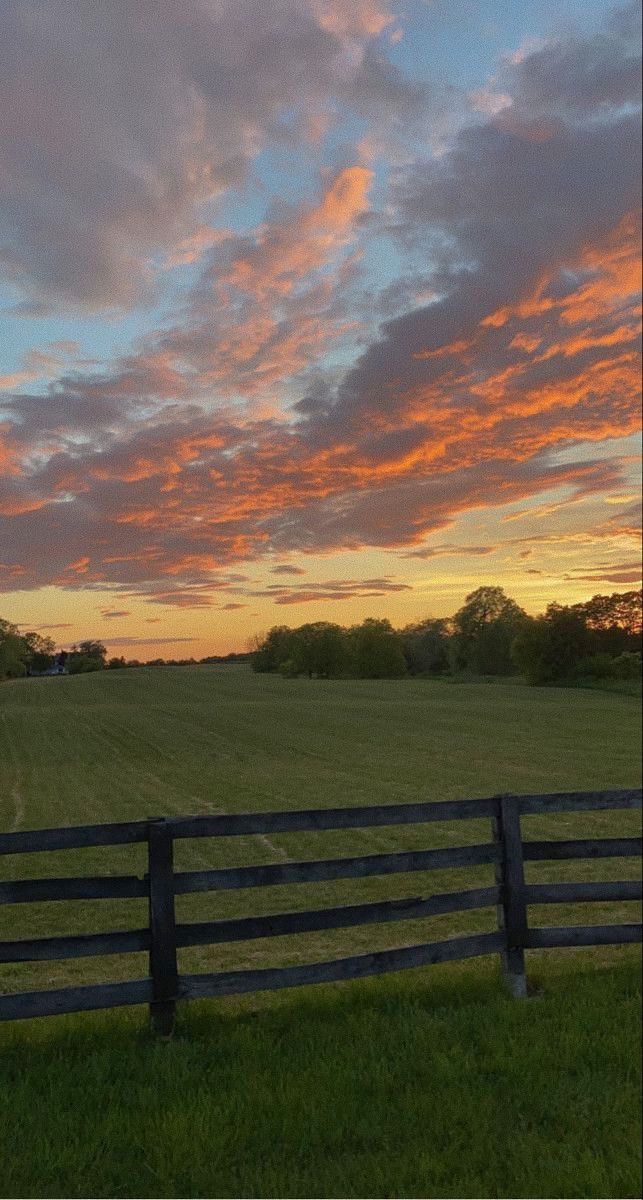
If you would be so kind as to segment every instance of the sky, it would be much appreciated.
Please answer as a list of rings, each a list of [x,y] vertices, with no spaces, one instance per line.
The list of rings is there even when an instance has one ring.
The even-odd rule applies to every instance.
[[[640,585],[640,5],[578,0],[82,0],[5,0],[0,9],[0,615],[66,646],[89,637],[128,657],[198,657],[242,649],[272,625],[386,616],[397,626],[454,612],[475,586],[498,583],[530,612]]]

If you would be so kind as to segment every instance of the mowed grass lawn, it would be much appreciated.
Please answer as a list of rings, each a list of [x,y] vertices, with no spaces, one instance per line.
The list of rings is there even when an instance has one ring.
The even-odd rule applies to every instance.
[[[0,1026],[0,1194],[7,1196],[639,1196],[637,1039],[640,951],[634,946],[528,953],[531,999],[523,1004],[504,997],[495,960],[440,966],[362,982],[206,1002],[183,1009],[173,1043],[151,1042],[143,1009],[26,1022]],[[0,686],[0,829],[16,829],[169,815],[389,803],[521,792],[637,786],[640,760],[640,700],[601,692],[423,681],[325,682],[255,676],[243,667],[117,671],[86,677],[18,681]],[[178,842],[178,869],[360,854],[488,840],[487,822]],[[490,911],[180,951],[180,969],[192,971],[298,963],[494,928],[495,914]],[[203,919],[417,895],[491,883],[491,868],[482,868],[179,897],[178,919]],[[137,927],[147,922],[144,902],[99,901],[0,908],[0,939]],[[145,955],[0,966],[3,991],[145,976]],[[145,871],[144,847],[117,847],[4,859],[4,878]],[[523,821],[527,837],[614,836],[638,831],[638,813],[569,814]],[[530,864],[529,880],[633,878],[637,859]],[[532,924],[634,921],[636,905],[606,904],[532,908]]]

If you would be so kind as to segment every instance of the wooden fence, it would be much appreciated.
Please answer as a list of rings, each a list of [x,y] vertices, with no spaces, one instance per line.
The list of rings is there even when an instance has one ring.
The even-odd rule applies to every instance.
[[[149,977],[141,980],[0,995],[0,1021],[147,1003],[155,1030],[165,1036],[172,1031],[176,1001],[346,980],[435,963],[499,953],[513,995],[526,995],[524,951],[532,948],[618,944],[641,941],[640,923],[533,928],[528,923],[528,905],[573,902],[641,900],[642,890],[638,881],[525,883],[524,862],[640,855],[641,842],[635,837],[580,840],[524,841],[521,831],[521,815],[642,807],[640,789],[523,796],[340,809],[175,818],[18,832],[0,834],[0,856],[147,842],[149,870],[145,876],[102,876],[35,879],[0,883],[0,903],[147,897],[149,906],[149,926],[138,930],[0,942],[0,962],[29,962],[145,951],[149,956]],[[494,906],[498,909],[496,931],[298,966],[201,974],[178,974],[177,948],[433,916]],[[173,844],[178,839],[407,825],[483,818],[491,820],[492,840],[479,844],[324,860],[182,872],[173,871]],[[190,893],[473,866],[494,864],[495,886],[450,893],[271,915],[180,924],[175,919],[175,896]]]

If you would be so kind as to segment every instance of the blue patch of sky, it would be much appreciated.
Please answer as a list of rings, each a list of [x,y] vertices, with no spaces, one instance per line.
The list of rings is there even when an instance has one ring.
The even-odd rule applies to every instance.
[[[444,0],[408,0],[400,22],[406,33],[401,42],[386,47],[386,53],[405,71],[428,82],[441,80],[468,90],[479,86],[495,69],[501,55],[530,39],[562,34],[572,28],[588,32],[602,23],[612,7],[600,0]],[[31,348],[43,348],[50,342],[74,340],[79,343],[79,358],[96,359],[100,366],[128,352],[145,331],[170,323],[200,271],[199,264],[166,273],[159,302],[124,314],[66,314],[26,317],[13,310],[16,294],[0,290],[0,374],[19,370],[24,356]],[[292,203],[318,201],[321,189],[320,175],[357,161],[357,147],[368,126],[347,111],[338,112],[321,146],[303,148],[286,132],[282,141],[263,150],[255,160],[247,187],[226,196],[202,216],[206,222],[244,235],[262,222],[280,198]],[[374,288],[383,288],[404,270],[404,255],[387,239],[376,235],[367,239],[363,267]],[[383,198],[387,164],[376,161],[372,198],[375,209]]]
[[[405,33],[401,41],[390,48],[389,55],[394,62],[412,75],[430,81],[436,79],[447,81],[468,90],[478,87],[493,73],[502,54],[516,49],[529,39],[562,36],[571,30],[588,33],[602,24],[611,7],[602,0],[410,0],[405,9],[402,25]]]
[[[124,313],[112,314],[101,312],[94,315],[83,315],[71,313],[26,317],[18,311],[13,311],[16,297],[0,294],[0,374],[20,369],[24,355],[33,349],[44,349],[49,343],[70,340],[79,343],[78,359],[95,360],[99,366],[131,351],[133,343],[152,328],[157,328],[167,316],[171,298],[164,294],[161,300],[152,306],[140,307]],[[29,385],[31,390],[38,385],[38,380]],[[1,308],[4,300],[7,307]]]

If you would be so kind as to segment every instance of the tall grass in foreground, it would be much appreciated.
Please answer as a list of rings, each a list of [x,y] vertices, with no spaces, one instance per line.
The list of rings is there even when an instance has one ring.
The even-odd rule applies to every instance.
[[[629,955],[618,965],[589,974],[575,956],[545,965],[530,1001],[514,1002],[502,995],[494,964],[453,965],[342,987],[326,987],[276,999],[196,1005],[183,1010],[177,1038],[167,1045],[150,1040],[142,1011],[31,1022],[1,1031],[5,1044],[0,1071],[0,1193],[6,1197],[538,1197],[634,1197],[640,1195],[638,1074],[639,974],[636,957]]]

